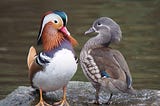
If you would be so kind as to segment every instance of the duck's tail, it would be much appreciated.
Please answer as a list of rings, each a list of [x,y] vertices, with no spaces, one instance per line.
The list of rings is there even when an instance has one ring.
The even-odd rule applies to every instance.
[[[28,56],[27,59],[27,63],[29,70],[31,68],[31,64],[34,62],[35,58],[36,54],[37,56],[36,50],[32,45],[29,50]]]

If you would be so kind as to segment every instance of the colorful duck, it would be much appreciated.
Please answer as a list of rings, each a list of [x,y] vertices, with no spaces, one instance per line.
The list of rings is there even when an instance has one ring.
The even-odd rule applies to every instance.
[[[111,99],[113,94],[119,92],[135,94],[135,90],[132,87],[132,79],[127,63],[124,58],[122,54],[117,50],[111,48],[108,46],[112,43],[116,43],[120,42],[121,38],[122,38],[120,26],[110,18],[106,17],[102,17],[94,21],[94,22],[91,28],[87,31],[84,33],[87,34],[93,32],[99,33],[98,34],[98,35],[88,40],[82,49],[80,55],[80,60],[81,66],[85,75],[92,84],[93,86],[96,90],[96,99],[95,103],[100,103],[99,100],[99,93],[101,89],[103,89],[107,92],[111,94],[107,103],[107,104],[111,104]]]
[[[67,16],[65,12],[56,10],[57,11],[50,11],[46,13],[45,14],[42,19],[41,24],[40,30],[39,32],[37,45],[41,45],[41,43],[43,47],[43,51],[38,54],[36,52],[35,48],[32,46],[29,51],[27,62],[29,70],[29,76],[32,87],[36,88],[40,90],[40,100],[37,106],[46,106],[50,105],[46,103],[43,99],[42,95],[42,91],[54,91],[63,88],[63,97],[61,101],[54,103],[54,105],[58,105],[62,106],[65,105],[69,106],[68,102],[66,100],[66,87],[69,81],[73,76],[75,73],[77,69],[77,58],[74,51],[73,46],[74,46],[78,43],[77,42],[70,34],[66,27],[67,23]]]

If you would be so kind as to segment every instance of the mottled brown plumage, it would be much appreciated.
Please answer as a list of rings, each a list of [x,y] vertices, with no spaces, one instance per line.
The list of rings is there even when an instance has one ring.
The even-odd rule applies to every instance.
[[[118,63],[115,62],[118,61],[114,59],[118,57],[121,58],[123,58],[121,54],[119,54],[121,53],[117,51],[110,48],[102,47],[100,48],[96,48],[91,51],[90,56],[91,54],[95,62],[99,69],[100,70],[105,71],[109,74],[111,78],[117,79],[121,79],[125,80],[122,78],[121,78],[120,74],[122,73],[124,74],[122,69],[120,67]]]
[[[122,37],[120,28],[118,24],[116,23],[111,19],[106,17],[102,17],[102,18],[97,19],[93,24],[91,28],[87,31],[84,33],[87,34],[92,32],[96,32],[99,34],[98,35],[88,40],[82,49],[80,55],[80,60],[81,66],[85,75],[92,84],[96,90],[96,103],[99,103],[99,93],[101,89],[104,89],[106,92],[111,93],[111,95],[107,103],[109,105],[112,95],[113,94],[118,92],[134,94],[135,92],[132,87],[132,78],[126,61],[122,54],[117,50],[113,49],[109,47],[110,43],[116,43],[120,42],[121,38]]]

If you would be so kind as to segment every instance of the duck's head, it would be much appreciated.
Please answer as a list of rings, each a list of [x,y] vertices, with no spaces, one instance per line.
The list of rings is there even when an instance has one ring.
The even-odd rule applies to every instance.
[[[110,18],[106,17],[100,17],[102,18],[97,18],[99,19],[95,20],[91,28],[84,33],[86,34],[94,32],[99,33],[99,35],[102,35],[107,37],[108,38],[108,42],[113,43],[111,42],[116,43],[120,42],[120,41],[122,37],[120,26],[114,21]]]
[[[70,33],[67,29],[66,27],[68,19],[66,13],[62,11],[57,10],[55,11],[50,11],[44,14],[44,15],[41,22],[41,26],[40,28],[38,37],[37,42],[38,45],[43,44],[45,50],[49,50],[53,48],[58,46],[62,40],[64,40],[66,37],[71,43],[75,42],[74,43],[77,41],[74,41],[70,35]]]

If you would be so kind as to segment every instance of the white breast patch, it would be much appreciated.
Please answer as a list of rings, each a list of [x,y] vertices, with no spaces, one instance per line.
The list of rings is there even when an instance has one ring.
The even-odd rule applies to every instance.
[[[67,85],[68,81],[71,80],[71,79],[75,73],[77,69],[77,65],[73,54],[72,52],[66,49],[61,49],[63,50],[60,50],[56,53],[55,54],[53,58],[52,58],[50,63],[46,65],[46,66],[43,71],[41,71],[35,74],[34,79],[33,77],[33,82],[34,86],[35,86],[42,89],[42,90],[47,91],[53,91],[61,88],[66,85]]]

